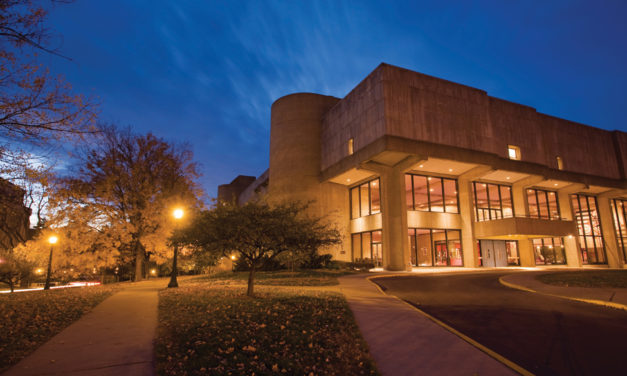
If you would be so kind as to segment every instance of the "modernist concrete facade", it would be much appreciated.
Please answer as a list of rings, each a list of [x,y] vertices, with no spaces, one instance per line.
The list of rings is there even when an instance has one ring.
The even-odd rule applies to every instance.
[[[266,194],[270,200],[315,200],[311,213],[325,216],[340,229],[343,235],[343,244],[328,250],[338,260],[370,259],[387,270],[407,270],[424,266],[460,266],[471,267],[563,265],[571,266],[594,265],[624,268],[627,251],[626,207],[627,203],[627,134],[619,131],[607,131],[543,114],[530,107],[491,97],[484,91],[382,63],[344,98],[305,93],[292,94],[278,99],[271,107],[270,167],[259,179],[241,178],[233,183],[250,182],[247,187],[224,185],[219,190],[235,196],[241,204],[257,194]]]

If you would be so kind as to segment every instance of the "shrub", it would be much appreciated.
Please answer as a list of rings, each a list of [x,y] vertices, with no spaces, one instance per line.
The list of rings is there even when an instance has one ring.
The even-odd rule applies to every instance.
[[[332,254],[325,254],[319,255],[316,253],[312,253],[303,261],[300,267],[303,269],[319,269],[327,267],[330,263],[332,259]]]
[[[349,264],[350,267],[359,270],[366,270],[371,269],[375,267],[374,261],[368,258],[363,258],[365,259],[355,259],[355,261],[350,263]]]

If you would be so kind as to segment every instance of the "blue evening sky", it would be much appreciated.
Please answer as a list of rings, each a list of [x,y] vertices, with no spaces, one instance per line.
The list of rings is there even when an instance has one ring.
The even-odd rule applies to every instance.
[[[313,1],[105,0],[78,0],[70,5],[61,4],[53,8],[47,25],[61,37],[57,40],[61,52],[74,60],[70,62],[49,56],[53,72],[64,74],[76,90],[100,98],[100,120],[131,126],[138,132],[149,132],[176,142],[189,142],[203,170],[201,182],[211,197],[216,195],[217,185],[230,182],[237,174],[260,175],[268,166],[270,104],[279,97],[294,92],[311,92],[343,97],[382,61],[488,91],[490,95],[535,107],[540,112],[607,129],[627,130],[625,111],[627,107],[627,1],[406,1]]]

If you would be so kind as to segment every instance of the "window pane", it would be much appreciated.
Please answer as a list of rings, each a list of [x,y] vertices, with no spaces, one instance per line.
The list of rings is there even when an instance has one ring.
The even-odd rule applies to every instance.
[[[507,186],[500,186],[503,211],[503,217],[506,218],[513,217],[514,215],[511,194],[511,187]]]
[[[372,242],[375,243],[381,243],[382,241],[382,233],[379,229],[378,231],[373,231],[372,234]]]
[[[604,248],[603,239],[600,237],[595,237],[595,240],[594,238],[596,249],[598,262],[600,263],[604,263],[606,262]]]
[[[508,265],[518,265],[520,264],[516,241],[506,241],[505,246],[506,244],[507,259]]]
[[[417,176],[413,176],[414,190],[414,194],[415,210],[422,211],[429,211],[429,207],[427,185],[427,178],[423,176]]]
[[[547,199],[545,191],[538,190],[537,192],[538,206],[540,218],[547,219],[549,219],[549,215]]]
[[[406,200],[407,210],[414,210],[413,203],[412,181],[412,175],[406,174],[405,177],[406,196]]]
[[[443,179],[444,187],[445,207],[445,211],[451,213],[458,213],[458,197],[456,185],[456,181],[451,179]]]
[[[379,213],[380,211],[380,192],[379,187],[380,189],[379,179],[374,180],[370,182],[371,205],[371,212],[372,214]]]
[[[488,184],[488,193],[490,205],[491,219],[498,219],[502,218],[499,189],[497,185]]]
[[[369,215],[369,209],[370,211],[369,205],[368,184],[369,183],[365,183],[360,186],[361,201],[361,217]]]
[[[383,265],[382,262],[382,250],[381,237],[382,233],[379,229],[378,231],[374,231],[371,233],[372,239],[372,257],[376,267],[380,267]]]
[[[418,266],[432,266],[430,230],[426,229],[416,229],[416,239],[418,251]]]
[[[356,187],[352,189],[351,190],[351,218],[356,218],[360,217],[359,201],[359,189],[360,188]]]
[[[352,234],[352,243],[353,261],[363,258],[361,250],[361,235],[359,234]]]
[[[560,215],[557,196],[555,192],[548,192],[548,203],[550,215],[550,219],[551,219],[555,220],[560,219]]]
[[[435,259],[435,266],[446,266],[448,258],[448,252],[445,234],[445,230],[440,230],[434,229],[433,231],[432,229],[433,248]]]
[[[457,230],[447,230],[448,245],[449,259],[449,266],[463,266],[463,261],[461,243],[461,231]]]
[[[477,206],[479,208],[483,208],[487,209],[488,207],[487,185],[483,183],[477,183],[475,184],[476,188]]]
[[[542,239],[533,239],[532,241],[533,245],[535,260],[536,265],[543,265],[544,263],[544,258],[541,251],[543,245],[542,243]]]
[[[591,218],[592,224],[593,234],[596,236],[601,236],[601,232],[600,223],[597,210],[596,207],[596,198],[594,197],[588,197],[588,201]]]
[[[529,216],[533,218],[538,218],[539,216],[539,212],[537,204],[536,195],[536,191],[532,189],[528,189],[527,192],[527,198],[529,209]]]
[[[362,237],[362,250],[363,258],[366,259],[371,259],[372,261],[371,238],[371,232],[361,233]]]
[[[415,234],[415,229],[410,228],[409,230],[408,228],[408,233],[410,248],[410,254],[411,262],[412,266],[417,266],[417,248]]]
[[[429,185],[430,199],[431,207],[431,211],[436,212],[444,212],[443,200],[442,183],[442,178],[428,177]]]
[[[558,264],[564,264],[566,263],[565,252],[565,248],[563,244],[563,239],[561,238],[554,238],[553,241],[554,241],[555,253],[555,263]]]

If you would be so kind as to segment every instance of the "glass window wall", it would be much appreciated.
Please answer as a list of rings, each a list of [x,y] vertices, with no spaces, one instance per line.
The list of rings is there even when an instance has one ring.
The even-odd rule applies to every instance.
[[[473,182],[474,203],[476,219],[478,221],[485,221],[512,217],[514,216],[512,192],[510,186],[477,182]]]
[[[457,183],[455,179],[442,178],[438,177],[407,174],[405,179],[406,189],[406,201],[408,210],[455,213],[459,213]]]
[[[366,182],[350,189],[350,195],[349,195],[351,210],[351,219],[357,218],[382,212],[381,211],[380,179],[379,178]]]
[[[563,243],[563,238],[548,238],[532,239],[535,257],[535,261],[536,265],[545,265],[566,264],[565,250]]]
[[[352,258],[354,262],[365,261],[372,261],[376,267],[380,267],[383,265],[382,254],[382,234],[381,230],[352,234]]]
[[[627,263],[627,200],[619,199],[615,199],[611,201],[614,226],[618,247],[623,255],[623,261]]]
[[[408,232],[411,254],[411,261],[413,266],[463,266],[463,255],[461,245],[461,230],[421,229],[409,228]]]
[[[533,218],[556,220],[560,220],[560,215],[558,202],[556,193],[551,191],[547,191],[536,189],[527,189],[527,201],[529,209],[529,216]]]
[[[577,224],[579,239],[583,262],[585,264],[607,264],[604,246],[604,242],[601,233],[601,225],[597,209],[596,197],[577,194],[572,194],[571,200],[573,211]]]

